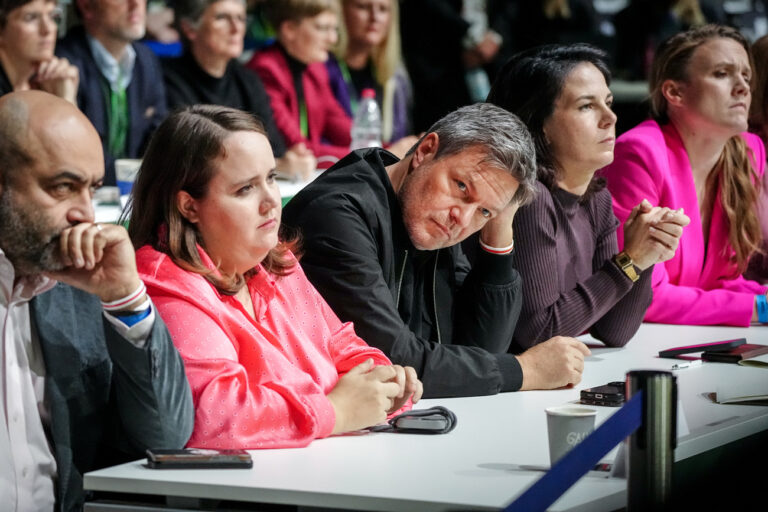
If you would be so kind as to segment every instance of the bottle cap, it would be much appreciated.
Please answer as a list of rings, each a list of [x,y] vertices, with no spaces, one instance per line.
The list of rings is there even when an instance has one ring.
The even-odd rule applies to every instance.
[[[362,90],[361,95],[362,98],[374,98],[375,100],[376,95],[375,90],[371,88],[366,88]]]

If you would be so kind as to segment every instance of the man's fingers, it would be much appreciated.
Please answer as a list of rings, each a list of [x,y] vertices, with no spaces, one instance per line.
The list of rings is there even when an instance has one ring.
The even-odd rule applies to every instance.
[[[80,239],[80,249],[83,259],[85,268],[90,270],[94,268],[96,261],[96,252],[93,247],[96,243],[96,237],[99,230],[95,224],[83,230]]]
[[[588,347],[584,343],[580,341],[575,338],[564,338],[568,340],[569,344],[580,352],[584,356],[592,355]]]
[[[62,235],[62,242],[61,246],[62,254],[66,254],[71,262],[71,266],[78,268],[83,268],[85,265],[85,261],[82,249],[82,235],[88,224],[82,223],[65,230],[62,234],[67,233],[66,239]]]

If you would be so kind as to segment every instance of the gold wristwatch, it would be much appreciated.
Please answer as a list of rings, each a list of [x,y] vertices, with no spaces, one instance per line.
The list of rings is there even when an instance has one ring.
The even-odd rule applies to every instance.
[[[635,283],[639,278],[639,276],[635,269],[632,259],[625,251],[622,251],[613,258],[614,263],[621,269],[623,273]]]

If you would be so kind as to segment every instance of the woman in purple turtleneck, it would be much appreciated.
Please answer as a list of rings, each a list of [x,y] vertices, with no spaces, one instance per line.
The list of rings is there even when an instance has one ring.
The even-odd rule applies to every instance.
[[[517,54],[508,61],[494,83],[488,101],[515,113],[526,123],[536,144],[539,179],[537,197],[532,203],[520,209],[515,219],[516,263],[523,279],[523,309],[511,350],[521,351],[555,335],[575,336],[588,332],[610,346],[622,346],[630,340],[638,328],[651,301],[651,269],[654,264],[671,258],[688,219],[683,212],[655,207],[645,200],[635,207],[624,229],[625,248],[619,252],[616,231],[619,224],[613,212],[610,194],[594,176],[596,171],[613,161],[616,117],[611,108],[613,97],[608,86],[610,76],[603,51],[585,44],[540,46]]]

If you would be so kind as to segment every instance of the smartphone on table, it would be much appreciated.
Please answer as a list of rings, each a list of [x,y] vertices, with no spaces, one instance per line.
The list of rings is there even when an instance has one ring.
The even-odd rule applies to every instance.
[[[625,400],[625,383],[621,381],[616,381],[604,385],[591,388],[582,389],[580,393],[580,402],[583,404],[592,405],[617,407],[622,405]]]
[[[220,450],[188,448],[186,449],[150,449],[146,450],[147,458],[147,467],[154,469],[203,469],[226,468],[249,468],[253,466],[251,455],[246,450]]]

